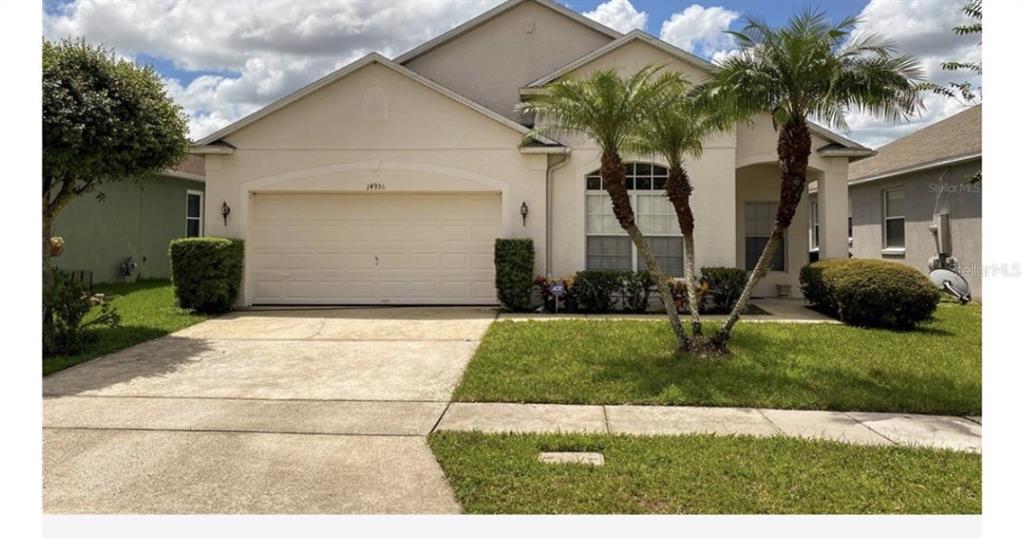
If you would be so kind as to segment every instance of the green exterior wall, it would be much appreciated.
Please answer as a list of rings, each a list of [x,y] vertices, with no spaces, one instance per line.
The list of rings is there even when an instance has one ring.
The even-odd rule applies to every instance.
[[[131,257],[136,264],[136,274],[127,280],[170,277],[168,250],[170,240],[186,236],[186,194],[187,190],[204,191],[204,182],[161,176],[135,181],[131,180],[107,184],[98,189],[106,195],[101,202],[92,195],[86,195],[73,200],[57,215],[53,235],[64,237],[65,245],[62,255],[50,260],[54,265],[65,270],[92,270],[94,283],[123,282],[119,267],[126,257]]]

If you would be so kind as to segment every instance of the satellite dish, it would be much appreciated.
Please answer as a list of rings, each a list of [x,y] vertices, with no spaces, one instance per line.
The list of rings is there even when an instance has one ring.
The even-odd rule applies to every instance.
[[[953,295],[962,304],[969,302],[971,298],[969,286],[967,282],[960,274],[948,269],[937,269],[930,272],[929,279],[937,286]]]

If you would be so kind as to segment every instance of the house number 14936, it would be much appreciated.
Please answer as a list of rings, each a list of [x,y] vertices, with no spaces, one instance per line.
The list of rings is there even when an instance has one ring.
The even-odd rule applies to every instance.
[[[371,191],[382,191],[386,188],[384,184],[379,182],[371,182],[366,185],[366,190]]]

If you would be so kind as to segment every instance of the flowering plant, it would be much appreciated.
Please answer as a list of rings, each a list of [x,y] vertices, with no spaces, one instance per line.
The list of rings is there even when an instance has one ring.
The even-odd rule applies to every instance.
[[[60,236],[54,236],[49,239],[50,247],[50,252],[51,256],[60,256],[64,247],[64,239]]]
[[[682,278],[674,278],[670,280],[670,287],[677,310],[679,313],[689,312],[689,301],[686,283]],[[708,283],[702,280],[698,284],[696,288],[699,309],[703,310],[704,299],[709,290]]]
[[[565,306],[566,311],[574,308],[575,304],[574,285],[574,277],[556,278],[548,278],[541,276],[537,276],[534,281],[534,285],[538,287],[545,304],[545,309],[551,311],[555,310],[556,303],[561,300]],[[560,292],[557,296],[555,292]]]

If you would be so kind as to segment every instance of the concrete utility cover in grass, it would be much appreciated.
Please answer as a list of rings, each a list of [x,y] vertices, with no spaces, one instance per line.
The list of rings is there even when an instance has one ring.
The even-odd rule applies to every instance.
[[[603,454],[595,452],[542,452],[539,456],[540,462],[547,464],[577,464],[597,466],[604,466],[604,459]]]

